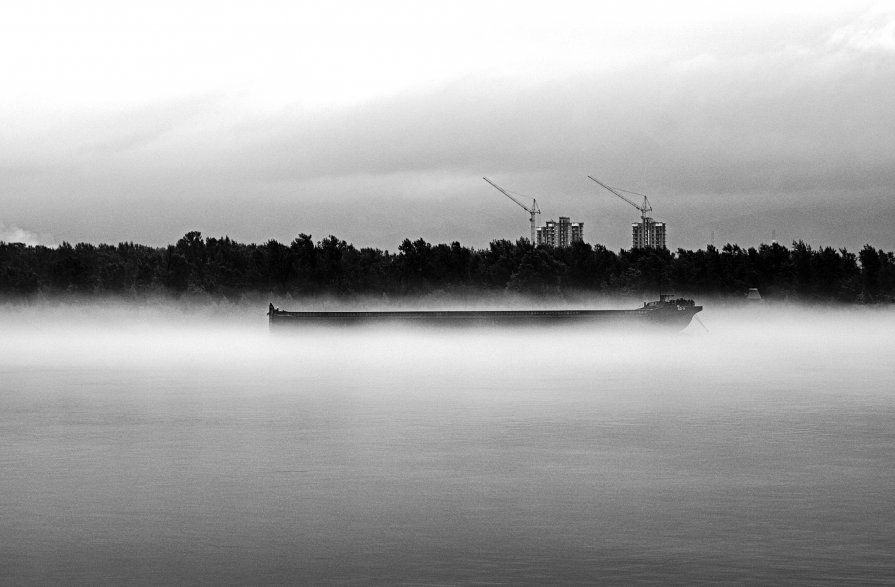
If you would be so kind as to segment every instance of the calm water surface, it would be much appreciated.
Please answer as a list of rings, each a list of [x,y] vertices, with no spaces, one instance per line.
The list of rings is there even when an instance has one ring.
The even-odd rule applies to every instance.
[[[895,579],[895,336],[893,312],[704,312],[703,322],[677,335],[577,330],[316,331],[271,336],[263,321],[242,319],[226,325],[210,320],[93,314],[68,323],[58,314],[2,315],[0,360],[0,583],[8,584],[486,583],[765,583],[892,584]]]

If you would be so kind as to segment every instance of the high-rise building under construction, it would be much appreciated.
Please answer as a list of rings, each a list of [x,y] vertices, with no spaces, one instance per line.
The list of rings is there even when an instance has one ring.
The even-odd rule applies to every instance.
[[[666,226],[664,222],[658,222],[646,216],[641,222],[636,223],[632,223],[632,248],[644,248],[648,247],[659,248],[666,248]]]
[[[537,228],[536,233],[536,244],[557,247],[565,247],[574,242],[583,240],[584,222],[571,222],[570,217],[559,217],[558,221],[550,220],[546,221],[545,225]]]

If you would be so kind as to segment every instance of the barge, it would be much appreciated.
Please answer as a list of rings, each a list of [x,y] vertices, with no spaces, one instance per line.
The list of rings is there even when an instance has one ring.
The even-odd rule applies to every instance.
[[[607,310],[435,310],[397,311],[286,311],[269,304],[268,316],[271,329],[287,326],[341,326],[371,324],[404,324],[469,326],[490,325],[510,326],[591,323],[646,325],[665,326],[681,330],[689,325],[692,319],[702,308],[689,299],[677,298],[665,294],[657,301],[645,302],[642,307],[633,309]]]

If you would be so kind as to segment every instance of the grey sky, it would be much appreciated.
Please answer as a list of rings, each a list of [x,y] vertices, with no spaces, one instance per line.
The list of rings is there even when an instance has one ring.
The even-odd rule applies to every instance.
[[[0,239],[53,243],[63,241],[170,243],[189,230],[258,242],[273,238],[288,242],[301,231],[394,250],[404,236],[484,246],[493,239],[528,235],[527,215],[480,179],[484,174],[509,190],[537,196],[545,220],[563,214],[585,222],[587,240],[616,248],[629,246],[630,225],[638,213],[585,178],[588,174],[650,196],[656,218],[668,222],[670,247],[697,248],[710,241],[753,245],[775,236],[784,243],[801,238],[814,245],[895,247],[895,137],[895,3],[754,3],[731,10],[708,3],[580,3],[459,3],[446,8],[409,3],[253,4],[249,13],[235,3],[163,3],[144,11],[102,3],[1,9],[0,68],[10,91],[0,102]]]

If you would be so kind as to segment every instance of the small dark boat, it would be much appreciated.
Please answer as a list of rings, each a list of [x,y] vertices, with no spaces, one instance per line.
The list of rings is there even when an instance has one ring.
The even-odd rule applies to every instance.
[[[560,325],[580,323],[623,323],[666,326],[682,329],[689,325],[694,315],[702,310],[702,306],[696,306],[693,300],[680,298],[676,299],[666,293],[657,301],[645,302],[641,308],[622,310],[478,310],[366,311],[284,311],[270,304],[268,313],[270,327],[340,325],[399,323],[434,325]]]

